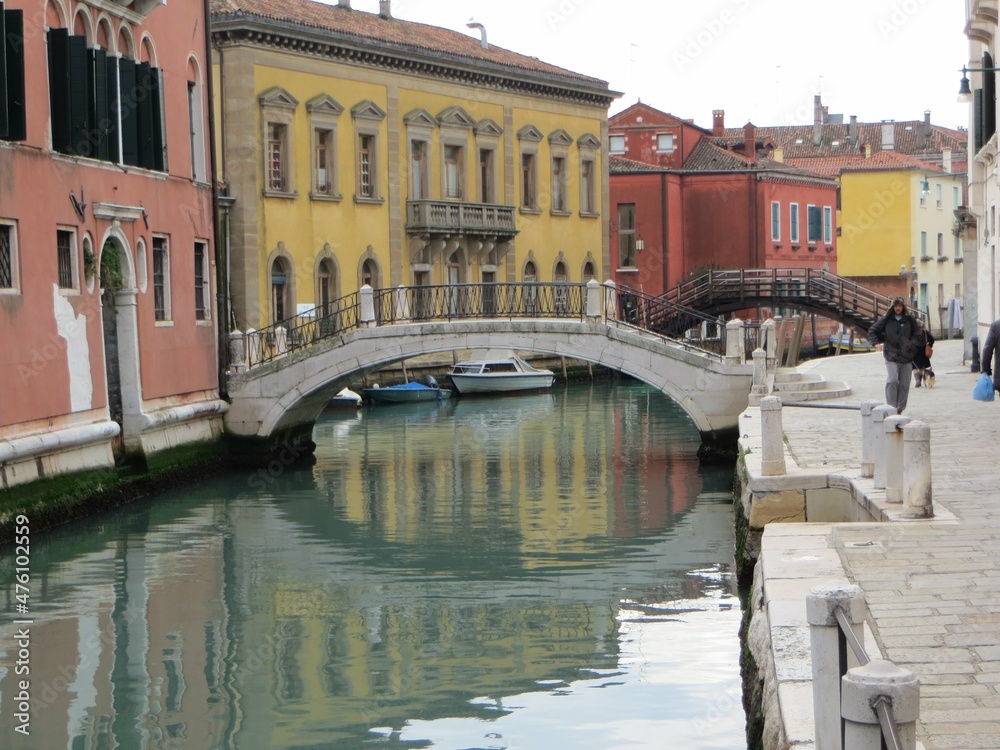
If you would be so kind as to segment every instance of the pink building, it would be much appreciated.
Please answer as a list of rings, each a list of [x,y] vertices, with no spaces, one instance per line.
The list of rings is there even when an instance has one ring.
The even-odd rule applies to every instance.
[[[120,0],[94,3],[76,0],[2,0],[2,45],[0,49],[0,343],[0,486],[6,487],[65,472],[109,466],[126,458],[144,459],[166,448],[219,436],[226,404],[219,400],[212,188],[209,168],[206,23],[203,0]]]

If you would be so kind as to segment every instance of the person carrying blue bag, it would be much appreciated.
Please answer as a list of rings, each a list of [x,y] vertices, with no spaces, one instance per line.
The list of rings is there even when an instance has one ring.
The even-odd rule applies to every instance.
[[[1000,341],[1000,318],[991,324],[982,351],[981,360],[983,374],[993,377],[993,389],[1000,392],[1000,347],[997,346]]]
[[[923,349],[925,342],[918,323],[907,311],[906,304],[902,297],[894,297],[890,311],[869,329],[868,338],[875,348],[882,351],[886,363],[887,377],[885,388],[886,403],[896,409],[901,415],[907,403],[914,357],[919,349]]]

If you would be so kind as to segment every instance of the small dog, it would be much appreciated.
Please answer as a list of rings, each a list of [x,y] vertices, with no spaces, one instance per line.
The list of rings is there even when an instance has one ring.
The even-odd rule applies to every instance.
[[[928,368],[924,371],[923,379],[923,383],[925,387],[929,388],[933,388],[935,384],[936,380],[936,376],[932,369]]]

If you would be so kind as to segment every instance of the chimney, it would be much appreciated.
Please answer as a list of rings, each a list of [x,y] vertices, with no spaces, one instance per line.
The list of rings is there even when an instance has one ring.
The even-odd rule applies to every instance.
[[[756,162],[757,153],[756,152],[756,146],[755,127],[749,120],[744,127],[744,155],[750,162]]]
[[[814,96],[814,121],[813,142],[814,146],[819,146],[822,141],[823,107],[821,100],[821,95],[818,94]]]
[[[864,155],[866,159],[871,157],[872,153],[872,149],[871,144],[866,143],[864,146]]]
[[[391,0],[379,0],[379,16],[384,19],[391,19]]]
[[[942,149],[942,167],[945,172],[951,173],[953,169],[952,162],[952,149],[947,147]]]
[[[782,164],[784,159],[783,148],[774,148],[773,154],[773,158],[774,161]]]
[[[338,6],[350,10],[351,8],[351,0],[338,0]]]
[[[894,133],[895,125],[893,120],[882,121],[882,150],[894,150]]]
[[[848,143],[855,146],[858,142],[858,130],[857,115],[851,115],[850,117],[848,129]]]
[[[713,127],[712,132],[713,136],[720,137],[724,135],[725,127],[725,123],[724,110],[720,109],[712,111],[713,117]]]
[[[478,29],[480,32],[482,49],[489,50],[489,47],[487,39],[487,33],[484,25],[471,19],[466,25],[470,28]]]
[[[931,126],[931,110],[925,110],[924,115],[923,129],[921,135],[921,145],[925,148],[929,145],[932,133]]]

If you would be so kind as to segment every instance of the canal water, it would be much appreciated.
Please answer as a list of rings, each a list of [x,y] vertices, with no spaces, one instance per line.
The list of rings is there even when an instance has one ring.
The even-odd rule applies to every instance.
[[[69,750],[181,748],[212,750],[428,748],[439,750],[610,750],[616,748],[742,749],[745,745],[738,662],[740,606],[734,582],[731,467],[699,465],[697,430],[668,398],[632,380],[554,388],[550,393],[377,407],[325,414],[315,428],[316,456],[306,467],[276,461],[262,470],[225,476],[31,539],[30,736],[16,732],[18,695],[16,614],[0,622],[0,747]],[[7,614],[15,612],[13,556],[5,554],[0,566]]]

